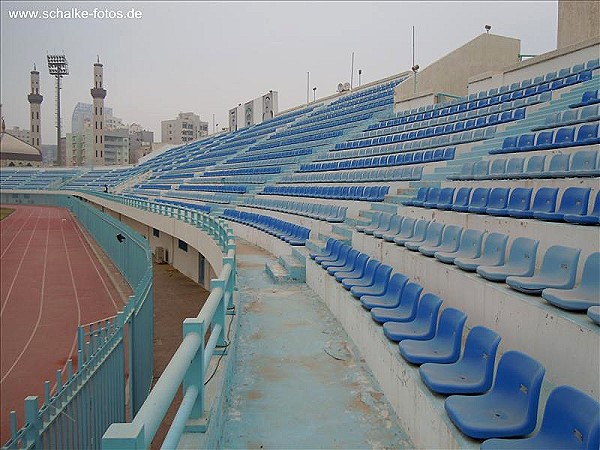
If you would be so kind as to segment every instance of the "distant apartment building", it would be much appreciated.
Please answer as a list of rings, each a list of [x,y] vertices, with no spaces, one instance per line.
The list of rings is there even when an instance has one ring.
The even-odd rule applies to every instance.
[[[66,155],[65,160],[66,166],[90,166],[94,165],[95,152],[94,147],[95,139],[94,134],[94,130],[90,122],[86,122],[82,131],[78,133],[67,133],[66,140]],[[103,165],[124,165],[129,164],[129,128],[104,129],[104,146]]]
[[[75,107],[72,114],[71,133],[78,133],[83,131],[85,123],[87,122],[91,123],[93,115],[93,105],[86,103],[78,102]],[[104,108],[105,121],[107,122],[112,121],[113,112],[112,108]]]
[[[10,135],[19,139],[27,143],[31,143],[31,134],[30,130],[24,129],[19,128],[21,127],[15,126],[14,127],[5,129],[5,132]]]
[[[129,164],[136,164],[139,160],[141,158],[151,152],[153,148],[154,132],[146,130],[139,124],[134,123],[129,126]]]
[[[208,135],[208,122],[201,121],[199,116],[191,112],[179,113],[177,119],[171,120],[161,121],[161,139],[163,143],[179,145],[177,144],[183,144],[197,140],[204,136]]]

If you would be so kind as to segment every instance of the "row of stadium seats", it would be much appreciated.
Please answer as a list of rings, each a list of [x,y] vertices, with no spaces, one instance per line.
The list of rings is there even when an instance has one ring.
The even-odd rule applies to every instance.
[[[316,134],[285,139],[275,142],[266,142],[249,147],[247,151],[251,152],[283,146],[315,141],[323,140],[341,136],[342,131],[332,131]]]
[[[267,160],[291,158],[301,156],[312,154],[312,148],[307,148],[305,149],[300,149],[257,154],[253,154],[249,156],[243,156],[235,157],[226,161],[224,164],[228,164],[252,162],[259,160]]]
[[[190,191],[216,192],[243,194],[247,192],[247,187],[243,185],[209,185],[187,184],[181,184],[178,188],[179,190]]]
[[[533,202],[530,201],[533,193],[533,188],[516,187],[512,189],[499,187],[493,188],[479,188],[462,187],[455,192],[455,187],[439,188],[433,188],[421,187],[417,192],[416,198],[403,201],[404,205],[411,206],[499,216],[542,220],[549,221],[563,221],[576,224],[589,225],[600,225],[600,191],[597,191],[594,203],[591,211],[588,215],[588,206],[591,188],[569,187],[563,191],[559,206],[557,210],[557,200],[559,188],[543,187],[537,189]]]
[[[563,148],[584,145],[600,144],[599,123],[593,123],[576,126],[560,128],[556,130],[542,131],[538,133],[528,133],[515,136],[510,136],[505,138],[501,148],[489,150],[490,154],[510,153]]]
[[[281,239],[293,246],[304,246],[307,239],[309,239],[310,229],[288,222],[263,215],[229,209],[225,209],[221,217],[230,220],[241,223],[248,226],[251,226]]]
[[[598,89],[590,91],[587,91],[582,94],[581,101],[573,104],[569,105],[569,107],[574,108],[596,104],[600,102],[599,94],[599,90]]]
[[[271,199],[249,198],[242,205],[254,208],[265,209],[287,213],[308,217],[314,219],[326,221],[332,223],[343,223],[346,217],[347,207],[328,204],[289,201],[276,199]]]
[[[580,285],[574,289],[580,250],[562,246],[552,246],[545,253],[539,273],[535,274],[537,248],[539,241],[521,237],[514,239],[507,261],[504,260],[508,236],[498,233],[490,233],[483,245],[484,232],[473,229],[465,229],[456,225],[445,225],[439,222],[412,219],[403,216],[381,213],[370,226],[357,227],[357,231],[403,246],[410,250],[419,252],[447,264],[454,264],[464,270],[475,271],[482,277],[491,281],[504,281],[512,288],[524,293],[541,295],[549,302],[564,309],[575,310],[586,310],[591,306],[600,304],[600,280],[596,275],[600,267],[600,253],[591,254],[585,264]]]
[[[362,114],[345,118],[337,119],[326,122],[320,121],[316,125],[301,127],[292,127],[283,131],[279,131],[268,138],[269,140],[301,133],[319,130],[321,129],[342,126],[370,119],[372,117],[372,113],[368,113]]]
[[[389,191],[389,186],[327,186],[317,187],[291,186],[287,187],[279,186],[267,186],[258,194],[271,195],[294,196],[346,200],[357,200],[373,202],[382,202]]]
[[[547,171],[545,167],[546,155],[538,155],[532,156],[528,159],[526,168],[524,171],[525,159],[520,157],[504,159],[484,160],[466,163],[462,166],[461,171],[458,175],[450,175],[446,177],[451,180],[478,180],[552,178],[600,176],[600,153],[596,150],[581,150],[576,152],[564,154],[560,153],[552,156]]]
[[[532,131],[538,131],[551,128],[563,127],[577,124],[585,122],[592,122],[600,120],[600,105],[590,105],[582,108],[570,109],[547,116],[543,125],[532,128]]]
[[[176,206],[181,207],[188,208],[194,210],[200,211],[207,214],[211,213],[211,207],[207,205],[204,205],[196,203],[185,202],[173,200],[158,199],[153,200],[157,203]]]
[[[277,174],[281,172],[281,167],[259,167],[255,168],[234,169],[224,170],[219,170],[205,171],[203,174],[204,177],[215,176],[231,176],[246,175],[269,174]]]
[[[384,335],[394,342],[399,342],[399,352],[406,361],[419,366],[419,372],[425,385],[433,392],[450,396],[445,401],[445,408],[452,422],[466,435],[475,439],[510,438],[527,436],[536,429],[537,411],[545,369],[538,361],[521,352],[508,350],[501,357],[494,377],[495,360],[501,337],[490,329],[474,325],[467,336],[461,358],[461,342],[467,315],[459,309],[448,307],[439,313],[443,301],[436,295],[423,292],[423,287],[399,272],[392,274],[392,268],[331,238],[322,252],[309,254],[311,258],[331,275],[369,311],[374,321],[383,325]],[[577,437],[589,448],[597,448],[600,429],[598,418],[599,403],[586,394],[570,386],[561,386],[551,392],[545,411],[541,428],[537,435],[523,440],[490,440],[483,443],[482,448],[522,448],[525,442],[534,443],[533,448],[549,448],[561,442],[573,442],[573,425],[579,433]],[[569,425],[552,426],[556,416]]]
[[[339,160],[331,162],[319,162],[307,164],[302,164],[298,172],[311,172],[368,168],[415,164],[453,160],[455,155],[455,147],[449,147],[445,149],[432,150],[393,154],[388,156],[371,157],[362,159],[353,159]]]
[[[386,169],[356,169],[348,171],[334,171],[323,173],[299,173],[283,176],[278,183],[337,182],[355,182],[378,181],[415,181],[420,180],[422,176],[423,166],[412,166],[408,167],[401,167]]]

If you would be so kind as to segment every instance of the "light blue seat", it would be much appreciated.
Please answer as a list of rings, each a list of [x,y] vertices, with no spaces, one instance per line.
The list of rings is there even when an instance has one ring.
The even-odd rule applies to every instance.
[[[364,233],[367,235],[373,235],[373,233],[377,230],[386,228],[389,224],[392,215],[388,213],[382,213],[380,217],[380,219],[376,226],[374,225],[364,228]]]
[[[388,230],[379,234],[374,233],[375,236],[381,238],[387,242],[393,242],[394,237],[398,235],[401,231],[403,222],[406,218],[401,215],[394,215],[391,220],[390,225]]]
[[[319,263],[326,261],[332,261],[337,259],[339,254],[340,249],[345,245],[342,241],[336,240],[332,245],[330,253],[325,253],[321,255],[317,255],[313,258],[315,262]]]
[[[517,211],[528,211],[530,208],[532,188],[515,187],[510,193],[508,202],[504,208],[487,207],[486,211],[488,214],[496,216],[506,216],[510,215],[510,211],[514,212]]]
[[[590,319],[598,325],[600,325],[600,306],[590,306],[592,307],[588,308],[587,314]]]
[[[481,254],[481,246],[484,234],[481,230],[467,229],[461,234],[460,243],[457,250],[449,252],[436,251],[434,254],[435,258],[444,263],[448,264],[452,264],[456,258],[468,258],[466,259],[478,258]]]
[[[374,227],[376,228],[379,224],[381,217],[384,214],[381,212],[377,212],[372,215],[370,223],[367,225],[357,225],[356,228],[358,232],[364,232],[366,227],[367,228]]]
[[[437,296],[431,293],[427,293],[420,299],[414,319],[409,322],[400,322],[392,321],[384,323],[383,328],[385,336],[392,341],[397,342],[407,339],[420,340],[429,340],[434,336],[436,327],[437,319],[442,300]]]
[[[417,219],[411,226],[410,222],[406,223],[406,220],[403,224],[402,228],[401,233],[394,238],[394,243],[401,246],[405,244],[404,243],[413,239],[418,240],[423,240],[430,222],[422,219]]]
[[[370,286],[373,282],[374,276],[376,269],[382,264],[377,260],[372,258],[368,260],[368,261],[360,277],[358,278],[343,278],[341,283],[344,288],[348,290],[355,286]]]
[[[477,267],[482,266],[486,266],[490,267],[504,265],[504,261],[508,236],[500,233],[490,233],[487,237],[483,246],[482,256],[469,258],[462,256],[458,256],[454,258],[453,263],[463,270],[470,271],[476,271]]]
[[[530,178],[541,177],[545,170],[545,165],[546,155],[535,155],[530,157],[527,161],[526,167],[522,175],[515,175],[514,178]]]
[[[545,371],[544,367],[537,361],[525,354],[517,351],[507,351],[500,359],[494,384],[490,391],[484,394],[475,396],[453,395],[447,398],[445,402],[445,408],[450,418],[460,431],[471,438],[480,439],[486,439],[498,437],[519,437],[529,435],[536,427],[538,405],[541,387]]]
[[[506,159],[496,159],[491,162],[490,169],[489,173],[486,179],[495,179],[502,178],[505,173],[506,169],[507,161]]]
[[[541,174],[540,177],[549,178],[557,178],[564,177],[568,170],[569,162],[570,158],[570,154],[554,154],[551,159],[548,170]]]
[[[484,450],[508,449],[521,450],[576,449],[597,450],[600,446],[600,404],[584,392],[570,386],[559,386],[550,392],[545,408],[541,427],[538,433],[532,437],[521,439],[488,439],[479,447]]]
[[[581,250],[573,248],[555,245],[548,248],[544,256],[540,270],[537,275],[527,276],[507,276],[506,283],[513,289],[529,294],[541,294],[543,289],[547,288],[564,289],[572,289],[575,283],[578,261]]]
[[[362,305],[365,309],[370,310],[377,307],[386,308],[394,308],[399,305],[404,287],[408,281],[408,277],[400,273],[394,273],[390,278],[385,290],[383,294],[378,296],[370,295],[363,295],[360,299]]]
[[[340,248],[337,254],[328,259],[317,258],[316,262],[320,264],[323,269],[326,269],[331,266],[341,266],[343,265],[348,254],[352,248],[351,246],[344,244]]]
[[[477,267],[476,272],[482,277],[491,281],[504,281],[510,276],[519,276],[528,277],[534,274],[537,248],[540,241],[523,237],[518,237],[512,243],[509,254],[508,259],[505,264],[497,266],[485,266],[481,265]]]
[[[434,363],[452,363],[456,362],[460,355],[462,333],[467,317],[465,313],[455,308],[446,308],[441,312],[435,336],[431,339],[426,341],[407,339],[400,342],[399,347],[400,352],[404,359],[413,364]]]
[[[409,241],[404,242],[405,247],[412,251],[418,251],[418,248],[423,245],[428,246],[438,245],[441,241],[442,237],[442,232],[444,228],[444,224],[437,222],[430,222],[428,226],[425,234],[422,239],[419,240],[417,236],[413,236],[413,238]]]
[[[331,263],[327,265],[326,269],[329,275],[334,275],[338,272],[346,271],[352,268],[359,254],[358,250],[351,249],[343,260]]]
[[[492,385],[497,348],[501,340],[500,336],[488,328],[480,326],[474,326],[467,336],[462,356],[457,362],[448,364],[432,363],[424,363],[419,370],[423,382],[431,391],[441,394],[482,394],[488,391]]]
[[[320,252],[312,253],[309,254],[310,258],[314,260],[317,256],[324,257],[331,256],[333,249],[334,244],[339,241],[333,238],[329,238],[327,239],[325,248]]]
[[[579,177],[586,176],[596,176],[600,175],[600,171],[597,166],[598,151],[594,149],[595,150],[581,150],[574,153],[571,159],[571,163],[568,172],[565,173],[565,176],[575,176]]]
[[[565,214],[582,215],[586,215],[591,188],[569,187],[564,191],[559,208],[556,212],[534,212],[534,218],[547,221],[562,221]]]
[[[566,222],[584,225],[596,225],[600,224],[600,190],[597,191],[592,211],[588,215],[570,214],[565,214],[563,218]]]
[[[577,288],[569,289],[565,289],[547,288],[542,291],[542,296],[545,300],[554,305],[563,309],[579,311],[587,310],[591,306],[600,305],[600,252],[594,252],[588,256],[584,265],[581,281]]]
[[[424,244],[418,247],[419,252],[432,258],[437,251],[444,253],[445,252],[453,252],[457,250],[459,245],[462,232],[462,227],[455,225],[448,225],[444,227],[441,241],[440,241],[439,245],[431,244],[433,245]]]
[[[405,322],[412,321],[416,314],[418,302],[419,299],[423,290],[422,286],[413,282],[408,282],[402,290],[399,304],[395,307],[391,308],[383,307],[375,307],[371,309],[371,315],[373,320],[379,323],[394,322]]]
[[[374,273],[372,282],[368,285],[355,285],[351,287],[350,291],[353,297],[360,299],[364,295],[380,296],[384,294],[386,290],[392,270],[394,269],[388,265],[384,264],[380,264],[377,268]]]
[[[381,224],[379,228],[373,231],[372,235],[377,238],[382,238],[384,234],[388,233],[390,230],[392,226],[397,227],[398,225],[398,221],[403,217],[396,214],[393,214],[390,218],[386,223]]]

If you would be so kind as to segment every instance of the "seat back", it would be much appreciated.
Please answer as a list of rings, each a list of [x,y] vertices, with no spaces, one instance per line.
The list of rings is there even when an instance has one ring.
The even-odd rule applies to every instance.
[[[524,162],[524,158],[510,158],[507,163],[506,166],[505,174],[509,175],[510,174],[519,174],[523,172]]]
[[[478,177],[482,177],[488,175],[489,169],[489,160],[480,160],[475,163],[473,167],[473,176]]]
[[[422,187],[420,188],[419,188],[417,193],[416,200],[423,201],[425,201],[427,197],[429,191],[429,187]]]
[[[438,316],[442,301],[438,296],[432,293],[426,293],[421,298],[417,307],[416,315],[414,321],[422,326],[428,326],[430,331],[434,331],[436,326]]]
[[[522,237],[518,237],[512,243],[507,263],[510,264],[528,268],[527,273],[523,276],[531,276],[535,269],[535,264],[537,253],[537,248],[539,244],[538,240]]]
[[[427,221],[422,219],[418,219],[415,224],[414,231],[413,235],[411,239],[418,240],[422,240],[425,236],[430,224],[431,223]]]
[[[436,337],[438,337],[456,342],[458,336],[458,344],[460,347],[460,337],[462,337],[463,329],[468,316],[461,310],[454,308],[445,308],[440,315],[436,333]]]
[[[472,188],[468,187],[461,187],[457,192],[456,197],[453,204],[456,205],[461,206],[465,206],[469,204],[469,201]]]
[[[594,252],[588,256],[584,265],[582,276],[579,288],[581,290],[588,294],[592,298],[599,298],[600,294],[600,272],[600,252]]]
[[[530,174],[533,173],[539,173],[544,172],[546,155],[535,155],[530,157],[527,162],[526,173]]]
[[[487,205],[488,208],[502,209],[506,208],[508,200],[509,192],[509,188],[504,188],[498,187],[492,189],[490,193]]]
[[[446,251],[454,251],[458,248],[463,229],[462,227],[455,225],[448,225],[444,227],[441,243],[440,245],[444,247]]]
[[[594,141],[598,137],[599,127],[598,123],[594,124],[585,124],[580,126],[577,132],[577,136],[575,142],[580,143],[585,143],[589,141]]]
[[[429,226],[428,226],[424,241],[425,245],[438,245],[441,241],[442,236],[442,232],[444,228],[444,224],[437,222],[430,222]]]
[[[452,204],[455,188],[449,187],[441,189],[438,200],[438,205],[448,205]]]
[[[406,237],[412,236],[414,231],[416,219],[408,217],[406,217],[402,222],[401,228],[399,234],[403,236],[408,236]]]
[[[470,206],[481,207],[486,207],[490,193],[490,188],[483,188],[477,187],[473,192],[470,203]]]
[[[539,397],[542,383],[545,372],[545,368],[537,361],[526,354],[514,350],[505,352],[498,363],[494,385],[490,392],[502,396],[510,403],[511,409],[525,412],[525,419],[528,431],[523,434],[528,434],[535,429]]]
[[[555,245],[548,248],[544,256],[540,270],[540,276],[548,277],[557,282],[564,283],[564,289],[570,289],[574,287],[577,270],[577,266],[581,249],[572,248],[558,245]]]
[[[600,190],[596,192],[596,195],[592,211],[591,211],[590,215],[600,218]]]
[[[401,298],[402,294],[404,288],[408,282],[408,278],[406,275],[396,272],[389,279],[386,289],[386,294],[390,294],[398,297],[396,298]]]
[[[532,192],[532,188],[527,188],[517,187],[512,190],[510,196],[508,203],[508,209],[514,209],[524,211],[529,209],[531,200]]]
[[[423,287],[417,283],[412,282],[408,282],[404,287],[401,298],[399,306],[403,311],[408,312],[409,319],[412,320],[416,316],[417,308],[419,304],[419,299],[423,290]]]
[[[477,367],[483,368],[485,375],[486,382],[484,388],[486,391],[492,385],[494,368],[497,350],[501,339],[497,333],[488,328],[481,326],[475,326],[470,331],[466,338],[463,353],[462,360],[471,364]]]
[[[484,232],[479,230],[472,229],[468,229],[463,231],[461,238],[459,247],[459,251],[464,251],[469,253],[471,257],[476,258],[480,256],[481,252],[481,245],[483,240]]]
[[[545,408],[540,433],[547,437],[556,436],[556,439],[549,439],[548,442],[571,442],[570,448],[585,449],[595,449],[600,448],[600,406],[598,402],[583,392],[571,386],[559,386],[550,393]]]
[[[596,163],[598,155],[597,150],[581,150],[575,153],[574,153],[571,159],[570,171],[585,171],[592,170],[596,169],[597,165]]]
[[[499,175],[504,174],[506,170],[507,160],[502,158],[503,159],[496,159],[492,161],[490,168],[489,174],[492,175]]]
[[[565,214],[572,214],[583,215],[587,214],[589,198],[591,189],[589,188],[569,187],[564,191],[558,212]]]
[[[570,156],[569,154],[557,154],[551,157],[548,172],[552,173],[555,172],[564,172],[568,171],[569,160]]]
[[[384,264],[380,264],[375,271],[373,277],[373,284],[380,286],[382,285],[387,287],[388,282],[393,269],[388,265]]]
[[[538,189],[535,195],[531,209],[532,211],[541,212],[551,212],[555,211],[558,192],[558,188],[543,187]]]
[[[430,188],[427,198],[427,200],[423,203],[428,204],[433,204],[433,205],[437,204],[439,197],[441,188],[437,188],[433,187],[435,188]]]

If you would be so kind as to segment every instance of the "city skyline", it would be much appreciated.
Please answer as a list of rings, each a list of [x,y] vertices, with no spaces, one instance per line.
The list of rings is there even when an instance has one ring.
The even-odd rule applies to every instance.
[[[227,110],[271,90],[280,91],[280,112],[306,102],[307,72],[310,72],[310,101],[315,86],[317,99],[334,93],[339,82],[350,81],[351,55],[355,51],[354,84],[358,83],[357,72],[361,68],[363,84],[408,70],[412,64],[412,25],[416,30],[416,62],[423,68],[455,48],[484,32],[484,24],[492,24],[492,33],[520,38],[522,54],[538,54],[556,48],[557,6],[540,8],[538,2],[521,2],[518,16],[500,2],[462,4],[458,3],[365,2],[299,3],[216,3],[162,2],[108,3],[2,2],[2,104],[7,126],[29,128],[28,111],[29,74],[35,62],[40,72],[40,91],[46,100],[42,105],[42,144],[56,143],[56,132],[54,118],[54,85],[45,65],[46,53],[64,52],[69,61],[70,75],[64,80],[62,93],[63,131],[71,128],[70,112],[77,102],[88,102],[93,68],[98,56],[104,65],[107,102],[126,123],[137,122],[158,135],[161,121],[190,110],[209,123],[209,132],[213,130],[212,115],[220,128],[227,125]],[[8,12],[18,10],[66,10],[75,6],[82,9],[140,10],[143,16],[138,19],[46,19],[9,19]],[[439,45],[429,45],[435,39]]]

